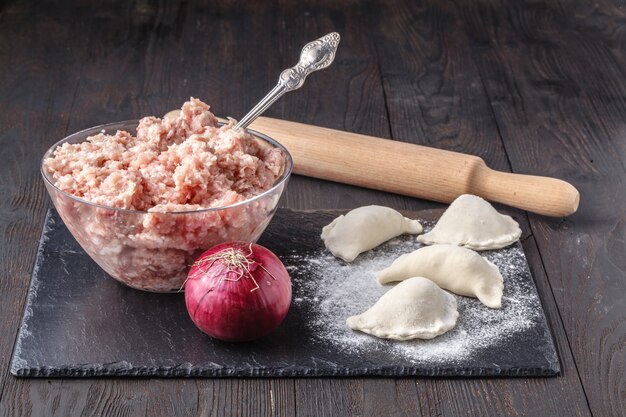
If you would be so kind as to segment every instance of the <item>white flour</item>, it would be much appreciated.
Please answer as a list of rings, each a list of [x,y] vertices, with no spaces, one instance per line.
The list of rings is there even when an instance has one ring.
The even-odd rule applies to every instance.
[[[539,301],[536,291],[529,278],[521,279],[528,271],[523,253],[517,244],[508,248],[480,253],[499,267],[504,280],[503,309],[497,310],[488,308],[476,299],[455,295],[460,315],[455,328],[444,335],[431,340],[390,341],[353,331],[345,323],[347,317],[362,313],[376,302],[392,286],[380,286],[376,280],[376,273],[388,266],[401,254],[410,252],[422,246],[413,236],[401,236],[369,252],[362,254],[352,263],[343,262],[324,250],[307,254],[293,254],[284,260],[294,282],[294,303],[306,303],[310,305],[312,332],[321,344],[333,343],[344,352],[355,355],[376,350],[383,350],[413,363],[428,362],[457,362],[469,357],[478,350],[494,346],[516,333],[532,327],[541,319]]]

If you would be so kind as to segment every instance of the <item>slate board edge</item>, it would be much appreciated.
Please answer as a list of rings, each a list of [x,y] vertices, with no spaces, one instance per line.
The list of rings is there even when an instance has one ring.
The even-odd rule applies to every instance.
[[[21,377],[49,378],[64,377],[109,377],[113,376],[177,378],[182,377],[238,377],[242,378],[259,377],[367,377],[413,377],[417,376],[434,377],[508,377],[558,376],[559,372],[559,366],[552,369],[532,368],[502,368],[495,370],[468,368],[442,368],[427,370],[412,367],[402,368],[387,367],[383,368],[363,368],[359,369],[343,368],[332,371],[316,370],[308,368],[268,369],[235,370],[229,369],[204,369],[197,367],[134,367],[127,363],[121,363],[89,367],[65,367],[61,368],[43,367],[34,367],[12,368],[11,372],[14,376]]]
[[[530,274],[532,285],[539,301],[539,305],[542,314],[540,315],[541,326],[544,330],[545,336],[549,343],[549,347],[551,347],[551,352],[547,351],[543,353],[551,353],[550,358],[546,357],[549,361],[554,371],[554,375],[558,375],[561,373],[560,358],[554,341],[555,339],[552,329],[546,315],[541,296],[540,296],[534,276],[528,263],[528,259],[524,252],[524,260],[526,267]],[[522,251],[524,251],[522,241],[518,241],[517,243]]]
[[[49,208],[46,214],[43,225],[35,261],[31,275],[27,297],[24,306],[22,318],[19,330],[14,347],[11,364],[10,371],[14,376],[21,376],[28,367],[24,359],[20,358],[22,343],[27,336],[28,328],[27,321],[31,317],[32,312],[29,307],[31,306],[34,298],[36,297],[39,285],[38,271],[44,260],[42,254],[46,243],[48,239],[48,234],[51,229],[51,220],[54,212],[52,208]]]

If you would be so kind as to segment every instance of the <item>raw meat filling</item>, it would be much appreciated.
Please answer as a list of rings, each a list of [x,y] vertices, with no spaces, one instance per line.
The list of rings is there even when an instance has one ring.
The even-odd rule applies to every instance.
[[[135,288],[161,292],[177,290],[183,285],[188,267],[203,250],[228,240],[256,240],[269,221],[278,201],[280,190],[260,199],[230,208],[206,211],[201,209],[225,207],[246,200],[271,188],[284,172],[287,158],[283,152],[241,130],[234,130],[234,120],[220,127],[207,104],[191,97],[177,117],[144,117],[138,124],[136,137],[122,130],[112,135],[100,134],[88,138],[82,143],[60,145],[43,164],[58,188],[74,196],[105,207],[99,207],[75,201],[53,190],[55,204],[66,224],[81,245],[104,270],[117,279]],[[110,208],[137,210],[125,212]]]

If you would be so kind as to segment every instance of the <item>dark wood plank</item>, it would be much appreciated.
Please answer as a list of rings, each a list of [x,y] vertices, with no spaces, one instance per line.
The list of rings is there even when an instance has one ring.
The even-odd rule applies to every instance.
[[[347,415],[588,414],[568,344],[572,343],[593,411],[599,415],[618,415],[623,408],[624,318],[619,296],[625,289],[616,278],[624,275],[624,254],[623,177],[614,173],[626,162],[624,143],[624,70],[623,9],[601,2],[575,7],[541,2],[525,5],[429,2],[415,5],[317,2],[262,5],[240,1],[196,3],[141,2],[134,3],[64,4],[26,2],[0,5],[0,63],[0,101],[5,109],[0,116],[3,178],[0,225],[4,238],[0,259],[5,279],[1,282],[0,311],[5,319],[0,325],[1,415],[233,415]],[[364,380],[180,381],[142,380],[35,381],[7,378],[7,364],[17,328],[43,213],[48,203],[37,173],[38,159],[47,146],[70,130],[78,130],[99,123],[166,112],[193,94],[211,103],[218,114],[240,117],[275,83],[279,70],[294,63],[302,43],[336,28],[345,36],[333,68],[313,75],[302,90],[284,97],[267,115],[390,137],[383,94],[387,95],[394,137],[479,154],[494,168],[510,169],[498,132],[499,127],[515,171],[560,175],[584,189],[580,214],[563,222],[530,217],[541,255],[529,239],[525,245],[557,341],[565,375],[555,379],[469,381],[368,379]],[[296,208],[349,208],[373,202],[414,210],[435,206],[430,203],[295,176],[281,204]],[[525,144],[524,137],[549,142],[549,154],[536,142]],[[486,100],[481,80],[486,86],[498,125]],[[385,91],[381,87],[377,61],[383,68]],[[549,282],[542,271],[541,260],[547,266]]]
[[[431,1],[421,3],[394,1],[385,3],[376,38],[384,85],[394,139],[449,149],[481,156],[492,168],[507,171],[511,169],[480,75],[470,52],[471,41],[463,31],[464,12],[453,4]],[[551,324],[562,362],[563,376],[557,379],[540,379],[532,382],[506,379],[476,381],[472,383],[454,379],[418,381],[420,408],[425,415],[508,415],[514,413],[521,415],[588,415],[589,412],[557,311],[538,258],[534,258],[534,272],[544,308]],[[538,397],[562,397],[559,407],[536,401]],[[525,214],[517,212],[523,228],[529,230]]]
[[[247,102],[263,96],[279,72],[280,63],[272,63],[274,71],[268,71],[267,82],[248,76],[245,66],[264,59],[267,52],[251,46],[273,44],[271,27],[278,15],[263,7],[239,2],[198,4],[163,2],[159,4],[139,2],[101,5],[97,7],[79,4],[66,13],[68,18],[79,13],[86,18],[81,26],[73,25],[69,18],[61,22],[69,38],[88,37],[88,44],[83,45],[84,57],[62,48],[60,54],[81,58],[80,82],[70,90],[76,99],[74,105],[63,103],[51,112],[51,118],[62,112],[72,113],[63,125],[64,130],[53,136],[46,136],[25,144],[38,147],[30,153],[33,174],[29,180],[40,187],[28,192],[20,181],[16,181],[21,199],[36,195],[40,202],[36,207],[38,212],[49,204],[38,178],[37,163],[45,148],[69,132],[106,122],[139,117],[148,114],[161,114],[185,101],[192,94],[212,103],[217,113],[221,107],[236,114],[252,105]],[[41,414],[43,410],[55,409],[58,415],[89,413],[96,415],[188,415],[208,410],[213,415],[294,415],[293,380],[214,380],[182,381],[98,379],[84,381],[68,380],[35,381],[8,377],[0,410],[1,415]],[[6,315],[14,318],[13,328],[17,329],[32,259],[26,259],[20,294],[3,293],[17,305]],[[25,56],[36,66],[43,66],[56,58],[43,48]],[[18,250],[29,248],[34,256],[37,231],[24,237]],[[19,16],[25,34],[33,23],[31,11],[22,11]],[[35,72],[31,74],[41,83],[40,89],[46,91],[46,73]],[[43,122],[35,126],[40,135],[47,129]],[[59,392],[67,393],[78,400],[68,401]],[[26,98],[32,99],[38,95],[35,87]],[[3,343],[14,343],[14,334],[9,338],[3,339]],[[50,43],[58,42],[52,29]],[[239,85],[244,78],[249,85]],[[197,92],[211,92],[204,97]],[[14,254],[8,258],[23,259]],[[11,352],[8,344],[4,351]],[[236,45],[238,53],[232,53]],[[2,359],[8,361],[8,354]]]
[[[385,103],[374,45],[368,37],[363,35],[371,14],[376,12],[374,5],[340,4],[332,1],[294,2],[283,1],[281,5],[283,26],[282,33],[291,35],[280,37],[281,62],[286,66],[294,65],[303,44],[323,34],[336,30],[343,36],[335,62],[329,69],[311,75],[302,89],[283,97],[267,114],[271,116],[382,137],[389,137],[389,127],[385,107]],[[376,409],[380,404],[377,396],[372,397],[373,393],[384,393],[396,403],[392,406],[388,400],[384,402],[387,408],[414,410],[416,404],[414,387],[410,380],[369,379],[331,379],[319,380],[299,379],[295,381],[295,391],[298,415],[374,415],[368,405]],[[386,194],[351,186],[296,176],[292,179],[283,199],[283,205],[294,208],[352,208],[368,204],[385,204],[398,209],[418,209],[423,207],[415,205],[416,200],[396,195]],[[301,40],[294,44],[292,38]],[[407,391],[412,395],[401,395]]]
[[[2,279],[0,283],[0,314],[3,318],[0,322],[0,390],[6,392],[5,385],[14,381],[8,377],[8,367],[35,256],[36,246],[48,200],[39,173],[39,161],[49,142],[65,135],[77,85],[82,53],[67,54],[67,48],[84,50],[86,46],[84,39],[72,36],[72,29],[62,20],[48,16],[46,7],[37,8],[30,5],[4,5],[0,19],[0,84],[2,108],[0,115],[0,144],[2,151],[0,158],[0,174],[2,178],[0,206],[0,231],[2,238],[0,249],[0,263]],[[78,21],[73,30],[80,31],[83,27]],[[50,32],[56,34],[54,39],[49,37]],[[37,25],[32,25],[33,20],[37,21]]]
[[[575,3],[564,5],[493,2],[493,4],[464,4],[464,11],[469,17],[465,29],[474,40],[473,55],[483,77],[513,169],[517,172],[529,172],[560,177],[572,182],[582,192],[579,212],[566,219],[550,219],[530,215],[531,224],[576,364],[592,412],[596,415],[622,415],[626,412],[624,368],[626,361],[626,305],[624,301],[626,266],[623,261],[626,231],[626,177],[623,133],[626,127],[625,40],[620,34],[626,23],[624,7],[603,2],[593,6]]]
[[[302,46],[309,41],[332,31],[340,32],[342,38],[335,61],[330,68],[311,75],[300,90],[286,95],[267,111],[268,116],[382,137],[390,137],[389,124],[386,113],[384,98],[375,51],[370,38],[366,35],[369,16],[377,12],[375,5],[343,4],[328,0],[301,2],[296,3],[284,0],[280,4],[282,23],[276,41],[278,55],[275,60],[284,68],[296,64]],[[414,199],[388,193],[384,194],[363,188],[297,176],[293,176],[283,198],[283,206],[293,208],[351,208],[379,201],[398,209],[416,209]],[[276,71],[267,87],[271,87],[276,81]]]

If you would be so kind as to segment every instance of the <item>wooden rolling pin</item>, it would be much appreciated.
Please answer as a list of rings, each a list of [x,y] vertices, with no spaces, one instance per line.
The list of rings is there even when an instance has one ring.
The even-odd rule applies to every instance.
[[[490,169],[480,157],[422,146],[293,122],[263,117],[259,117],[250,127],[275,139],[288,149],[294,160],[294,173],[302,175],[447,203],[466,193],[478,195],[486,199],[547,216],[566,216],[576,212],[579,202],[579,194],[576,188],[564,181],[554,178],[507,173]]]

